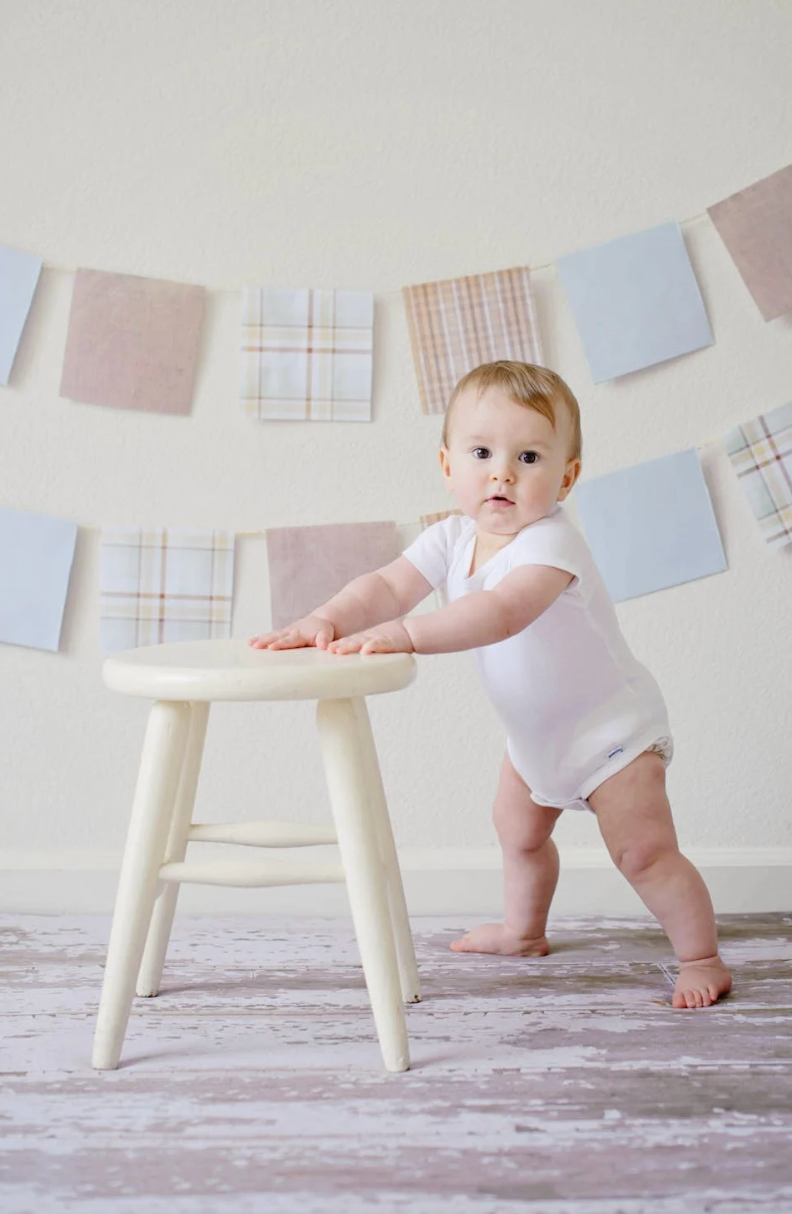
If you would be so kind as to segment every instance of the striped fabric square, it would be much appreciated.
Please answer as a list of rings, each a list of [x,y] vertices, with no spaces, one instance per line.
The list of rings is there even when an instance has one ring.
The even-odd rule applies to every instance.
[[[541,362],[540,346],[528,268],[525,267],[407,287],[403,292],[422,409],[425,414],[443,414],[452,390],[461,377],[476,366],[499,359],[509,359],[533,363]]]
[[[247,288],[243,291],[242,310],[241,405],[248,415],[258,420],[346,421],[370,421],[373,350],[373,293],[361,291],[308,289],[302,290]]]
[[[269,565],[271,608],[271,628],[276,629],[284,627],[319,607],[355,578],[390,563],[398,557],[400,551],[395,522],[374,522],[270,529],[266,532]]]
[[[792,543],[792,403],[788,403],[735,428],[724,437],[723,444],[767,543],[773,548]]]
[[[103,529],[101,585],[101,636],[103,652],[109,652],[161,643],[229,637],[231,624],[234,562],[234,534],[226,532],[115,527]]]

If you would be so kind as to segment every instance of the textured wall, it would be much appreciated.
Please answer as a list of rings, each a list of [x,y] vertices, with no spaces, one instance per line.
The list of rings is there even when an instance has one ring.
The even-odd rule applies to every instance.
[[[557,255],[671,219],[683,219],[789,162],[792,106],[788,67],[792,12],[786,0],[408,0],[297,1],[125,0],[0,0],[0,241],[39,253],[47,263],[9,389],[0,389],[0,504],[72,517],[83,525],[60,655],[0,648],[0,838],[13,864],[68,852],[85,862],[121,848],[146,706],[113,698],[101,687],[98,639],[99,531],[101,522],[256,530],[272,526],[394,518],[403,523],[447,504],[435,462],[440,420],[420,415],[399,286],[521,264],[544,265]],[[582,400],[586,477],[692,445],[700,446],[731,571],[619,606],[624,632],[664,687],[678,744],[669,780],[683,842],[705,848],[790,845],[791,552],[767,549],[717,441],[728,427],[792,397],[792,318],[764,323],[708,219],[683,229],[718,343],[709,350],[594,388],[553,267],[536,274],[537,303],[547,361],[564,375]],[[372,288],[376,299],[375,421],[370,425],[253,424],[236,402],[239,287],[244,284]],[[202,283],[211,289],[192,417],[141,415],[68,402],[57,396],[73,277],[75,265]],[[422,660],[419,681],[404,694],[372,705],[399,842],[415,848],[482,848],[494,841],[488,814],[502,735],[464,654]],[[198,810],[206,818],[271,811],[312,819],[326,806],[308,705],[219,708],[212,723]],[[235,634],[245,635],[268,624],[265,543],[250,537],[239,542]],[[579,817],[560,822],[558,837],[576,848],[597,844],[594,822]]]

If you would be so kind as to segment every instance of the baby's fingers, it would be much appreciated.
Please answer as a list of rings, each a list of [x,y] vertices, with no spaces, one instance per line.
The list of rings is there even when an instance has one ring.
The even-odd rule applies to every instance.
[[[376,653],[385,653],[394,651],[393,642],[387,638],[382,637],[370,639],[364,643],[360,650],[361,655]]]
[[[328,646],[328,651],[338,654],[342,654],[358,652],[364,643],[365,638],[352,635],[332,642]]]
[[[272,632],[250,638],[248,643],[251,647],[259,649],[267,648],[271,642],[278,634]]]
[[[298,631],[290,630],[270,642],[267,647],[270,650],[280,650],[306,647],[311,643]]]

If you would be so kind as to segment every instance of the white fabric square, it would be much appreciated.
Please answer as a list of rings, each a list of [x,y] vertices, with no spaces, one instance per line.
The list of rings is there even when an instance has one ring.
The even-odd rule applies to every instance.
[[[103,533],[101,599],[101,625],[102,647],[105,652],[167,642],[229,637],[230,633],[233,595],[234,535],[229,533],[180,530],[125,528],[106,528]]]
[[[246,288],[243,293],[240,397],[244,411],[259,420],[371,421],[371,390],[373,355],[373,294],[359,291],[309,290],[292,291],[268,288]]]

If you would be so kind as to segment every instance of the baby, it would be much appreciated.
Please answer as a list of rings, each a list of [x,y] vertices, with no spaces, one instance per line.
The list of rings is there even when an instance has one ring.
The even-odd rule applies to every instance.
[[[494,820],[503,853],[505,922],[477,927],[450,946],[457,951],[536,957],[547,954],[546,923],[559,872],[558,853],[550,835],[565,808],[592,810],[611,858],[665,930],[680,964],[672,1003],[675,1008],[706,1008],[730,991],[732,978],[718,955],[715,919],[709,893],[699,873],[679,851],[664,779],[674,750],[663,697],[652,675],[631,653],[586,542],[561,507],[582,470],[579,405],[563,379],[544,367],[502,360],[474,369],[459,381],[448,404],[440,454],[442,474],[461,511],[430,527],[393,563],[350,582],[338,595],[289,627],[251,639],[253,647],[278,650],[312,645],[338,655],[401,652],[426,654],[474,649],[483,683],[509,734],[494,806]],[[445,583],[450,604],[427,614],[403,618],[435,588]]]

